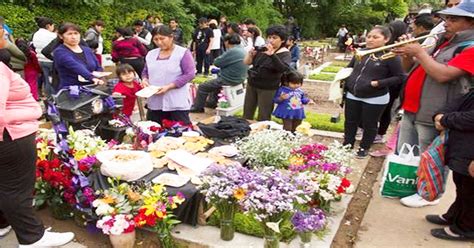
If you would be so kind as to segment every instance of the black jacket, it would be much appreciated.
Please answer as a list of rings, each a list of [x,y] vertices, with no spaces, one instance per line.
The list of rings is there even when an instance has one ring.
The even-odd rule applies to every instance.
[[[471,161],[474,160],[474,90],[471,89],[471,91],[458,100],[453,102],[444,108],[438,111],[435,115],[440,114],[444,115],[440,123],[449,130],[449,134],[447,142],[447,146],[445,155],[446,163],[453,171],[465,175],[469,175],[468,168]]]
[[[371,56],[365,56],[361,61],[357,61],[354,57],[348,66],[349,67],[353,67],[353,72],[345,82],[345,89],[356,97],[365,98],[376,97],[384,95],[389,91],[389,87],[394,86],[401,85],[405,79],[405,75],[402,68],[400,59],[396,57],[384,60],[374,60],[369,57]],[[374,87],[371,85],[371,81],[378,81],[379,85],[378,87]],[[374,54],[378,56],[382,54]]]
[[[258,52],[255,56],[252,63],[253,67],[248,71],[248,81],[249,85],[259,89],[271,90],[275,90],[279,88],[281,82],[281,78],[284,72],[288,70],[291,62],[291,55],[289,51],[285,51],[273,54],[271,57],[262,52]]]

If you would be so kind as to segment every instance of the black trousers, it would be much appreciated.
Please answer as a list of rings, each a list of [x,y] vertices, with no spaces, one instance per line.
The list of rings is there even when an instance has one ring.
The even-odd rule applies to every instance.
[[[214,95],[216,95],[222,88],[223,81],[219,78],[216,78],[199,85],[197,93],[196,98],[193,104],[194,108],[200,109],[204,108],[206,101],[206,100],[211,93],[211,98],[215,98]],[[215,99],[215,100],[217,104],[217,99]]]
[[[35,140],[35,133],[22,138],[12,141],[6,130],[3,135],[5,140],[0,142],[0,228],[4,228],[11,225],[16,234],[18,240],[20,244],[31,244],[41,239],[44,233],[44,227],[40,219],[36,216],[32,205],[35,180],[35,165],[37,156]]]
[[[214,64],[214,60],[222,54],[222,50],[220,49],[214,49],[216,50],[211,50],[210,59],[210,63],[211,65]]]
[[[162,125],[164,119],[175,121],[180,121],[184,123],[185,124],[192,124],[192,123],[189,116],[189,111],[172,111],[152,110],[148,109],[147,114],[147,120],[155,121],[161,125]]]
[[[253,120],[255,112],[258,106],[258,112],[257,121],[271,120],[271,115],[273,111],[274,107],[273,99],[277,90],[273,90],[259,89],[247,84],[244,102],[243,113],[243,119]]]
[[[450,229],[454,232],[474,239],[474,178],[469,176],[458,173],[453,171],[453,179],[456,186],[456,197],[454,202],[443,216],[451,225]]]
[[[297,127],[302,123],[302,119],[282,119],[283,123],[283,129],[287,131],[293,132],[293,133],[295,132]]]
[[[380,135],[384,135],[386,134],[390,124],[392,120],[392,111],[393,105],[396,99],[399,97],[400,93],[400,89],[397,87],[398,88],[390,89],[390,100],[383,113],[380,119],[379,127],[378,130],[378,134]]]
[[[346,99],[345,104],[345,112],[344,135],[344,145],[349,144],[353,147],[355,142],[355,137],[357,132],[357,128],[361,123],[364,130],[362,139],[360,145],[360,147],[366,150],[370,148],[372,144],[377,133],[378,127],[378,122],[386,106],[387,105],[375,105],[349,99]]]
[[[145,61],[143,57],[139,57],[141,58],[121,58],[120,61],[121,64],[128,64],[132,66],[140,78],[141,78],[142,75],[141,75],[145,65]]]
[[[201,45],[196,48],[196,69],[197,73],[202,73],[203,71],[203,63],[204,65],[204,74],[208,75],[209,74],[210,62],[210,54],[206,54],[207,46],[208,45]]]

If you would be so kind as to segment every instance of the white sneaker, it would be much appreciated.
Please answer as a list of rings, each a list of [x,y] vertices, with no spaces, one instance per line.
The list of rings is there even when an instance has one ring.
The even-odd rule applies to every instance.
[[[440,200],[439,199],[432,201],[428,201],[424,199],[419,195],[417,194],[413,194],[415,195],[408,196],[400,199],[400,202],[404,205],[408,207],[417,208],[427,206],[431,206],[439,204]]]
[[[61,233],[53,232],[49,231],[49,229],[46,229],[42,238],[36,242],[32,244],[28,245],[19,245],[19,248],[40,248],[62,246],[68,243],[73,240],[74,236],[74,233],[70,232]]]
[[[0,228],[0,238],[6,236],[12,229],[12,227],[10,226],[8,226],[4,228]]]

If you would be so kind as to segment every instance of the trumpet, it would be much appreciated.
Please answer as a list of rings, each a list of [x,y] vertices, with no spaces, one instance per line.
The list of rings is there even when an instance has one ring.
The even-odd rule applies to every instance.
[[[355,58],[360,61],[361,60],[366,56],[369,55],[372,60],[384,60],[397,56],[394,52],[387,52],[378,57],[374,55],[376,54],[375,53],[383,51],[386,51],[395,47],[401,46],[431,37],[440,35],[441,34],[445,32],[437,32],[439,33],[430,34],[418,37],[417,38],[404,41],[389,45],[383,46],[381,47],[368,50],[356,50],[354,54]],[[426,49],[431,47],[435,45],[433,44],[431,45],[423,45],[422,47]]]

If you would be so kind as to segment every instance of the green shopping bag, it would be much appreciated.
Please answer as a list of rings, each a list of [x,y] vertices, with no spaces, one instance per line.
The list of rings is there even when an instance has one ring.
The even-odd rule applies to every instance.
[[[381,187],[381,195],[385,197],[400,197],[400,198],[412,195],[417,192],[417,171],[420,161],[420,157],[414,155],[414,148],[419,146],[412,146],[404,143],[398,155],[394,154],[387,156],[385,163]]]

